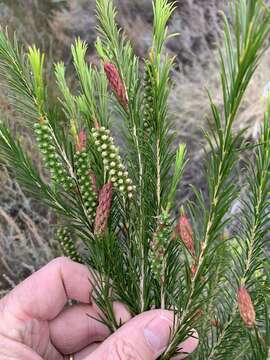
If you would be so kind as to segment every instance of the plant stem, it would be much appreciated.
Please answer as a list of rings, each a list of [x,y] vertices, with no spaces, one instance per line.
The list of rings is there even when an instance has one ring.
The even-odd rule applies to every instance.
[[[157,216],[159,216],[160,212],[160,208],[161,196],[160,191],[161,193],[161,181],[160,176],[161,172],[160,165],[160,140],[158,137],[156,145],[157,164],[157,201],[158,211]]]
[[[166,263],[164,259],[162,265],[161,283],[161,309],[165,309],[165,290],[164,286],[165,278],[165,269]]]
[[[160,210],[161,194],[160,195],[161,189],[161,181],[160,176],[161,172],[160,165],[160,140],[158,137],[156,144],[157,167],[157,218],[160,214]],[[161,309],[165,309],[165,288],[164,290],[165,274],[166,263],[165,256],[162,260],[162,265],[161,282],[160,293],[161,305]]]
[[[140,216],[139,223],[139,241],[141,253],[141,259],[140,282],[140,297],[141,311],[142,313],[145,309],[145,253],[143,237],[143,222],[142,199],[142,189],[143,169],[142,160],[139,143],[137,132],[137,130],[134,120],[133,123],[133,135],[135,142],[137,153],[139,169],[139,205],[139,218]]]

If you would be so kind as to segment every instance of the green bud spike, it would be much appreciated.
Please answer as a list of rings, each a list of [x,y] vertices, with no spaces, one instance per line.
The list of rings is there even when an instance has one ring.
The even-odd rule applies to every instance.
[[[36,136],[36,140],[44,159],[46,166],[52,175],[51,179],[56,183],[63,186],[64,190],[70,190],[74,186],[73,181],[64,168],[60,157],[57,152],[55,148],[53,139],[51,134],[51,130],[47,119],[41,118],[39,123],[35,124],[34,127]]]
[[[132,198],[134,191],[134,187],[128,185],[132,184],[132,180],[128,177],[128,173],[125,168],[119,155],[119,148],[115,146],[114,141],[108,130],[103,127],[96,129],[97,128],[92,129],[92,135],[98,142],[97,150],[100,154],[102,158],[104,167],[108,174],[111,181],[116,189],[122,193],[127,195],[128,198]],[[106,151],[104,150],[106,147]]]
[[[147,60],[145,63],[145,68],[144,89],[144,103],[143,101],[144,107],[144,128],[146,135],[147,133],[148,135],[151,130],[151,126],[153,119],[154,97],[155,99],[154,88],[154,77],[151,63]]]
[[[83,263],[81,256],[78,253],[73,240],[70,233],[67,228],[62,228],[58,230],[56,234],[56,238],[60,244],[63,251],[64,255],[68,257],[72,260],[81,263]]]
[[[164,257],[171,234],[172,230],[171,226],[171,222],[168,213],[164,211],[157,220],[157,225],[156,230],[153,235],[153,238],[150,244],[150,250],[149,255],[151,266],[152,272],[157,281],[161,281],[162,277],[162,269],[163,265]]]
[[[79,186],[86,211],[87,214],[90,220],[94,220],[96,205],[97,207],[97,192],[95,188],[95,184],[93,184],[93,180],[90,175],[90,167],[88,155],[86,151],[82,150],[83,151],[77,151],[74,157],[75,163],[74,163],[76,174],[78,180]]]

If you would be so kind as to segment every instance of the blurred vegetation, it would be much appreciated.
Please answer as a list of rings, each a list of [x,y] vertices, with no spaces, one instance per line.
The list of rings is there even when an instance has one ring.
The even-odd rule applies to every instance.
[[[20,40],[26,43],[35,43],[45,50],[49,50],[53,36],[49,21],[52,21],[57,11],[61,11],[62,9],[67,7],[66,1],[50,0],[8,0],[1,0],[0,5],[1,27],[8,27],[10,33],[16,31],[17,34]]]

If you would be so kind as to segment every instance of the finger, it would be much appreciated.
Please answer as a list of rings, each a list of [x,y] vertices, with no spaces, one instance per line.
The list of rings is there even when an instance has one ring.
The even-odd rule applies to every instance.
[[[112,360],[117,359],[152,360],[157,359],[165,350],[169,342],[172,326],[173,328],[173,315],[170,311],[154,310],[135,317],[123,326],[103,343],[98,349],[88,356],[87,356],[85,360]]]
[[[181,360],[186,358],[187,356],[195,351],[199,343],[198,335],[197,331],[193,330],[192,334],[189,338],[184,341],[179,345],[178,350],[180,354],[172,358],[174,359],[171,360]]]
[[[172,358],[172,360],[180,360],[184,359],[188,356],[195,351],[199,343],[198,337],[198,333],[194,330],[191,336],[186,340],[179,345],[178,350],[182,353],[177,356]],[[74,360],[86,360],[86,357],[93,353],[96,350],[101,346],[101,343],[94,343],[86,347],[81,351],[77,353],[75,358],[74,356]]]
[[[84,266],[74,262],[66,258],[62,257],[54,260],[28,278],[19,285],[4,298],[0,302],[1,307],[14,316],[23,320],[27,320],[32,318],[36,318],[40,320],[50,320],[56,317],[64,307],[68,299],[73,299],[83,303],[89,303],[89,293],[91,292],[90,275],[89,270]]]
[[[101,319],[101,312],[95,304],[89,305],[78,304],[65,309],[54,319],[50,323],[50,338],[55,347],[63,354],[68,354],[77,352],[94,342],[102,341],[110,335],[110,332],[107,326],[101,323],[98,319]],[[124,323],[130,319],[130,315],[124,305],[116,302],[113,307],[116,320],[119,324]]]
[[[101,345],[103,343],[98,342],[96,343],[94,343],[88,346],[82,350],[78,352],[73,356],[74,358],[74,360],[86,360],[88,356],[98,349]]]
[[[192,337],[183,342],[179,347],[179,351],[180,351],[187,354],[186,355],[182,354],[175,357],[174,356],[172,360],[179,360],[184,359],[190,354],[195,351],[198,345],[198,338],[197,333],[195,330],[192,336]],[[74,360],[86,360],[86,357],[93,353],[94,351],[98,349],[99,346],[101,346],[101,343],[93,343],[82,350],[82,351],[78,352],[74,358]]]

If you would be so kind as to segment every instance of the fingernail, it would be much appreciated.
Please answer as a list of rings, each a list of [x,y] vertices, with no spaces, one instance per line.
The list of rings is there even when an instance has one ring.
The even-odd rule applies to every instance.
[[[154,318],[146,327],[144,330],[144,335],[147,343],[153,352],[157,355],[161,354],[165,349],[168,344],[170,336],[170,329],[172,325],[171,320],[170,320],[164,316],[159,316],[158,318]]]

